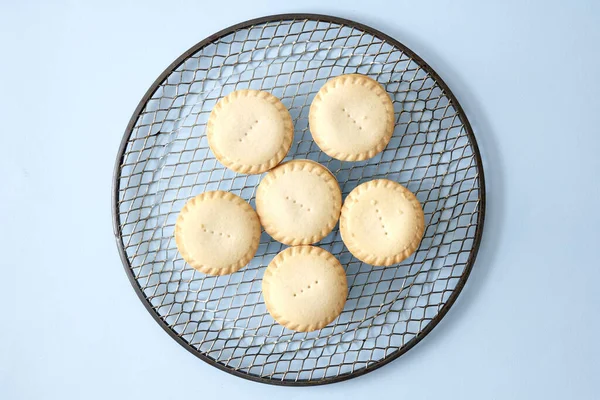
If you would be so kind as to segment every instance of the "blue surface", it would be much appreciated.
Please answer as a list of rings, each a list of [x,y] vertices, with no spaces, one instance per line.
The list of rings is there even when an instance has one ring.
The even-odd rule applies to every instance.
[[[333,399],[363,398],[398,399],[596,399],[600,366],[599,280],[600,132],[600,2],[580,1],[570,5],[539,1],[512,1],[493,6],[474,1],[423,2],[346,0],[344,7],[313,0],[286,6],[283,1],[255,2],[232,0],[228,2],[108,2],[2,2],[0,9],[0,137],[2,185],[0,200],[0,275],[3,322],[0,332],[0,399],[232,398]],[[242,20],[281,12],[316,12],[354,19],[388,33],[413,49],[443,77],[464,107],[479,141],[486,171],[488,198],[486,227],[480,253],[469,282],[451,311],[430,335],[406,355],[372,374],[339,384],[309,388],[270,387],[236,378],[205,364],[179,346],[152,319],[134,293],[121,266],[112,233],[110,203],[113,162],[127,121],[145,90],[172,60],[207,35]]]

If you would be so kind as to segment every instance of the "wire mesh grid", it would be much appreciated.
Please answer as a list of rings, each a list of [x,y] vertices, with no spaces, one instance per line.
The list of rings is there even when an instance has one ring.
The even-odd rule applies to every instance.
[[[434,327],[457,297],[471,269],[481,236],[485,196],[481,161],[468,121],[452,94],[431,68],[402,44],[370,28],[334,17],[291,15],[262,18],[232,27],[198,44],[166,70],[139,105],[127,129],[116,166],[114,196],[115,231],[125,266],[138,294],[152,314],[177,341],[207,362],[240,376],[269,383],[314,384],[331,382],[362,374],[404,353]],[[261,279],[267,264],[284,246],[263,233],[257,255],[247,267],[231,275],[214,277],[197,272],[186,264],[177,251],[173,235],[177,214],[189,198],[208,190],[229,190],[254,204],[255,189],[262,176],[237,174],[221,166],[209,150],[204,128],[211,110],[218,100],[232,91],[247,88],[266,90],[280,98],[292,115],[295,127],[294,142],[286,160],[306,158],[322,163],[336,175],[344,197],[360,183],[377,178],[388,178],[409,187],[423,205],[426,223],[424,239],[415,254],[400,264],[381,269],[358,261],[345,249],[338,228],[317,244],[337,256],[347,272],[349,295],[342,315],[325,329],[308,333],[296,333],[279,326],[267,313],[261,294]],[[364,162],[342,162],[326,156],[312,140],[308,124],[308,109],[317,91],[329,78],[346,73],[362,73],[380,82],[392,98],[396,114],[395,132],[384,152]]]

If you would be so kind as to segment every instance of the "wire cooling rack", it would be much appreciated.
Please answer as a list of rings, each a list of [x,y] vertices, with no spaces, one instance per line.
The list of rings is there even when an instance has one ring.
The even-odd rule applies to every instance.
[[[468,277],[478,249],[484,222],[485,190],[481,160],[472,130],[460,105],[440,77],[416,54],[391,37],[358,23],[329,16],[289,14],[267,17],[241,23],[207,38],[178,58],[154,83],[136,109],[128,125],[118,154],[114,176],[113,209],[115,234],[125,269],[140,299],[159,324],[182,346],[208,363],[240,377],[273,384],[308,385],[334,382],[364,374],[402,355],[424,337],[439,322],[457,298]],[[417,253],[400,264],[382,268],[365,264],[353,257],[344,246],[338,228],[317,244],[337,256],[348,274],[349,296],[342,315],[323,330],[297,334],[278,325],[268,314],[261,295],[261,280],[266,266],[284,246],[263,233],[257,255],[247,267],[231,275],[214,277],[199,273],[186,264],[177,251],[173,234],[177,214],[188,199],[202,192],[217,189],[231,191],[254,204],[256,187],[262,176],[236,174],[221,165],[209,150],[204,130],[210,111],[219,99],[234,90],[248,88],[266,90],[279,97],[291,112],[295,127],[294,143],[286,159],[308,158],[326,165],[337,177],[344,197],[361,182],[384,177],[401,183],[414,192],[425,210],[426,232]],[[329,78],[346,73],[363,73],[380,82],[392,98],[397,118],[394,135],[383,153],[363,162],[342,162],[326,156],[312,140],[308,124],[308,109],[317,91]]]

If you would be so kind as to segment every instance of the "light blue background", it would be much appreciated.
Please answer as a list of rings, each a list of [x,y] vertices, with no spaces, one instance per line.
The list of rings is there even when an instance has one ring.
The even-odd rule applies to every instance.
[[[600,366],[600,262],[598,258],[600,188],[600,2],[512,1],[494,5],[473,1],[412,1],[346,0],[342,6],[320,0],[285,1],[173,1],[35,2],[2,0],[0,7],[0,302],[3,322],[0,326],[0,399],[171,399],[175,398],[388,399],[598,399]],[[487,180],[488,206],[483,241],[473,273],[453,309],[432,333],[405,356],[364,377],[332,385],[309,388],[270,387],[236,378],[205,364],[178,345],[152,319],[134,293],[121,266],[112,233],[110,204],[113,164],[125,126],[142,95],[162,70],[184,51],[213,32],[246,19],[283,12],[314,12],[354,19],[388,33],[413,49],[443,77],[461,102],[473,126],[481,148]]]

